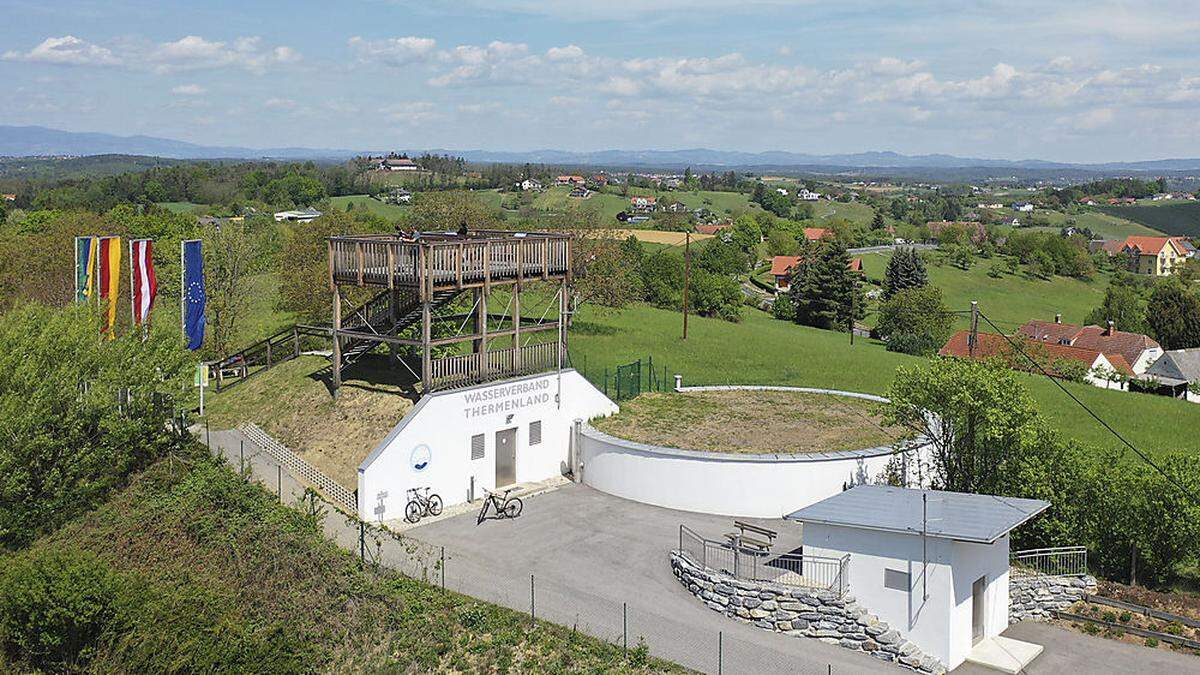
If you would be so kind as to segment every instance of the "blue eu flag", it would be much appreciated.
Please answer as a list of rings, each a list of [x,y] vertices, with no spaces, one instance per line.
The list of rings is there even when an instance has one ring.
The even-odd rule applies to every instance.
[[[182,289],[184,318],[183,327],[190,350],[197,350],[202,346],[205,332],[205,315],[206,297],[203,267],[202,244],[200,240],[183,241],[183,266]]]

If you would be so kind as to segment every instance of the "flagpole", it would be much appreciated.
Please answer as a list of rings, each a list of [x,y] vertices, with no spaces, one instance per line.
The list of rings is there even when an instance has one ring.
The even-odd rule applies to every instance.
[[[185,252],[186,240],[181,240],[180,245],[180,302],[181,324],[181,339],[187,342],[186,329],[186,308],[184,290],[186,274],[184,269],[185,261]]]
[[[135,305],[135,295],[134,286],[135,282],[134,275],[134,239],[128,240],[129,256],[130,299],[131,311],[131,328],[138,326],[137,315],[137,309]]]
[[[79,284],[79,245],[81,237],[77,236],[74,239],[74,291],[73,303],[78,303],[80,291]]]

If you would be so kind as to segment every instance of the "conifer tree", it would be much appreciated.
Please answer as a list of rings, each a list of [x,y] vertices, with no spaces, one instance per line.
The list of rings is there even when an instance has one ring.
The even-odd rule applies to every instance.
[[[917,250],[912,247],[902,247],[896,249],[885,270],[883,295],[884,299],[889,299],[896,293],[904,289],[920,287],[927,285],[928,277],[925,265]]]
[[[815,254],[806,258],[794,275],[790,293],[795,310],[795,320],[799,323],[821,328],[841,330],[848,329],[851,322],[865,316],[865,299],[860,283],[859,273],[850,269],[851,258],[844,244],[836,239],[821,246]]]

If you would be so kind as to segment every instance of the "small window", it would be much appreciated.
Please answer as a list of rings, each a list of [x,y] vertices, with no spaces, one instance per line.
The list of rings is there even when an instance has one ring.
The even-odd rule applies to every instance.
[[[884,573],[884,587],[889,589],[907,591],[911,590],[910,574],[904,571],[885,568]]]
[[[485,443],[485,438],[484,434],[478,434],[471,437],[471,459],[476,460],[483,459],[485,455],[484,445]]]
[[[529,426],[529,439],[528,441],[529,445],[536,445],[541,443],[542,435],[542,423],[540,420],[531,422]]]

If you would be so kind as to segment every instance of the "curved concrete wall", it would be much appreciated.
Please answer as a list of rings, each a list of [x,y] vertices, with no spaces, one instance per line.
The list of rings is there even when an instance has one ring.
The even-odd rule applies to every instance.
[[[606,493],[640,502],[687,511],[734,516],[778,518],[840,492],[847,486],[868,482],[880,474],[896,450],[892,445],[856,450],[795,454],[774,454],[758,455],[706,452],[643,444],[607,435],[584,422],[578,427],[577,446],[582,482]],[[833,394],[886,402],[882,397],[851,392],[790,387],[731,386],[681,388],[680,391],[720,390],[770,390]]]

